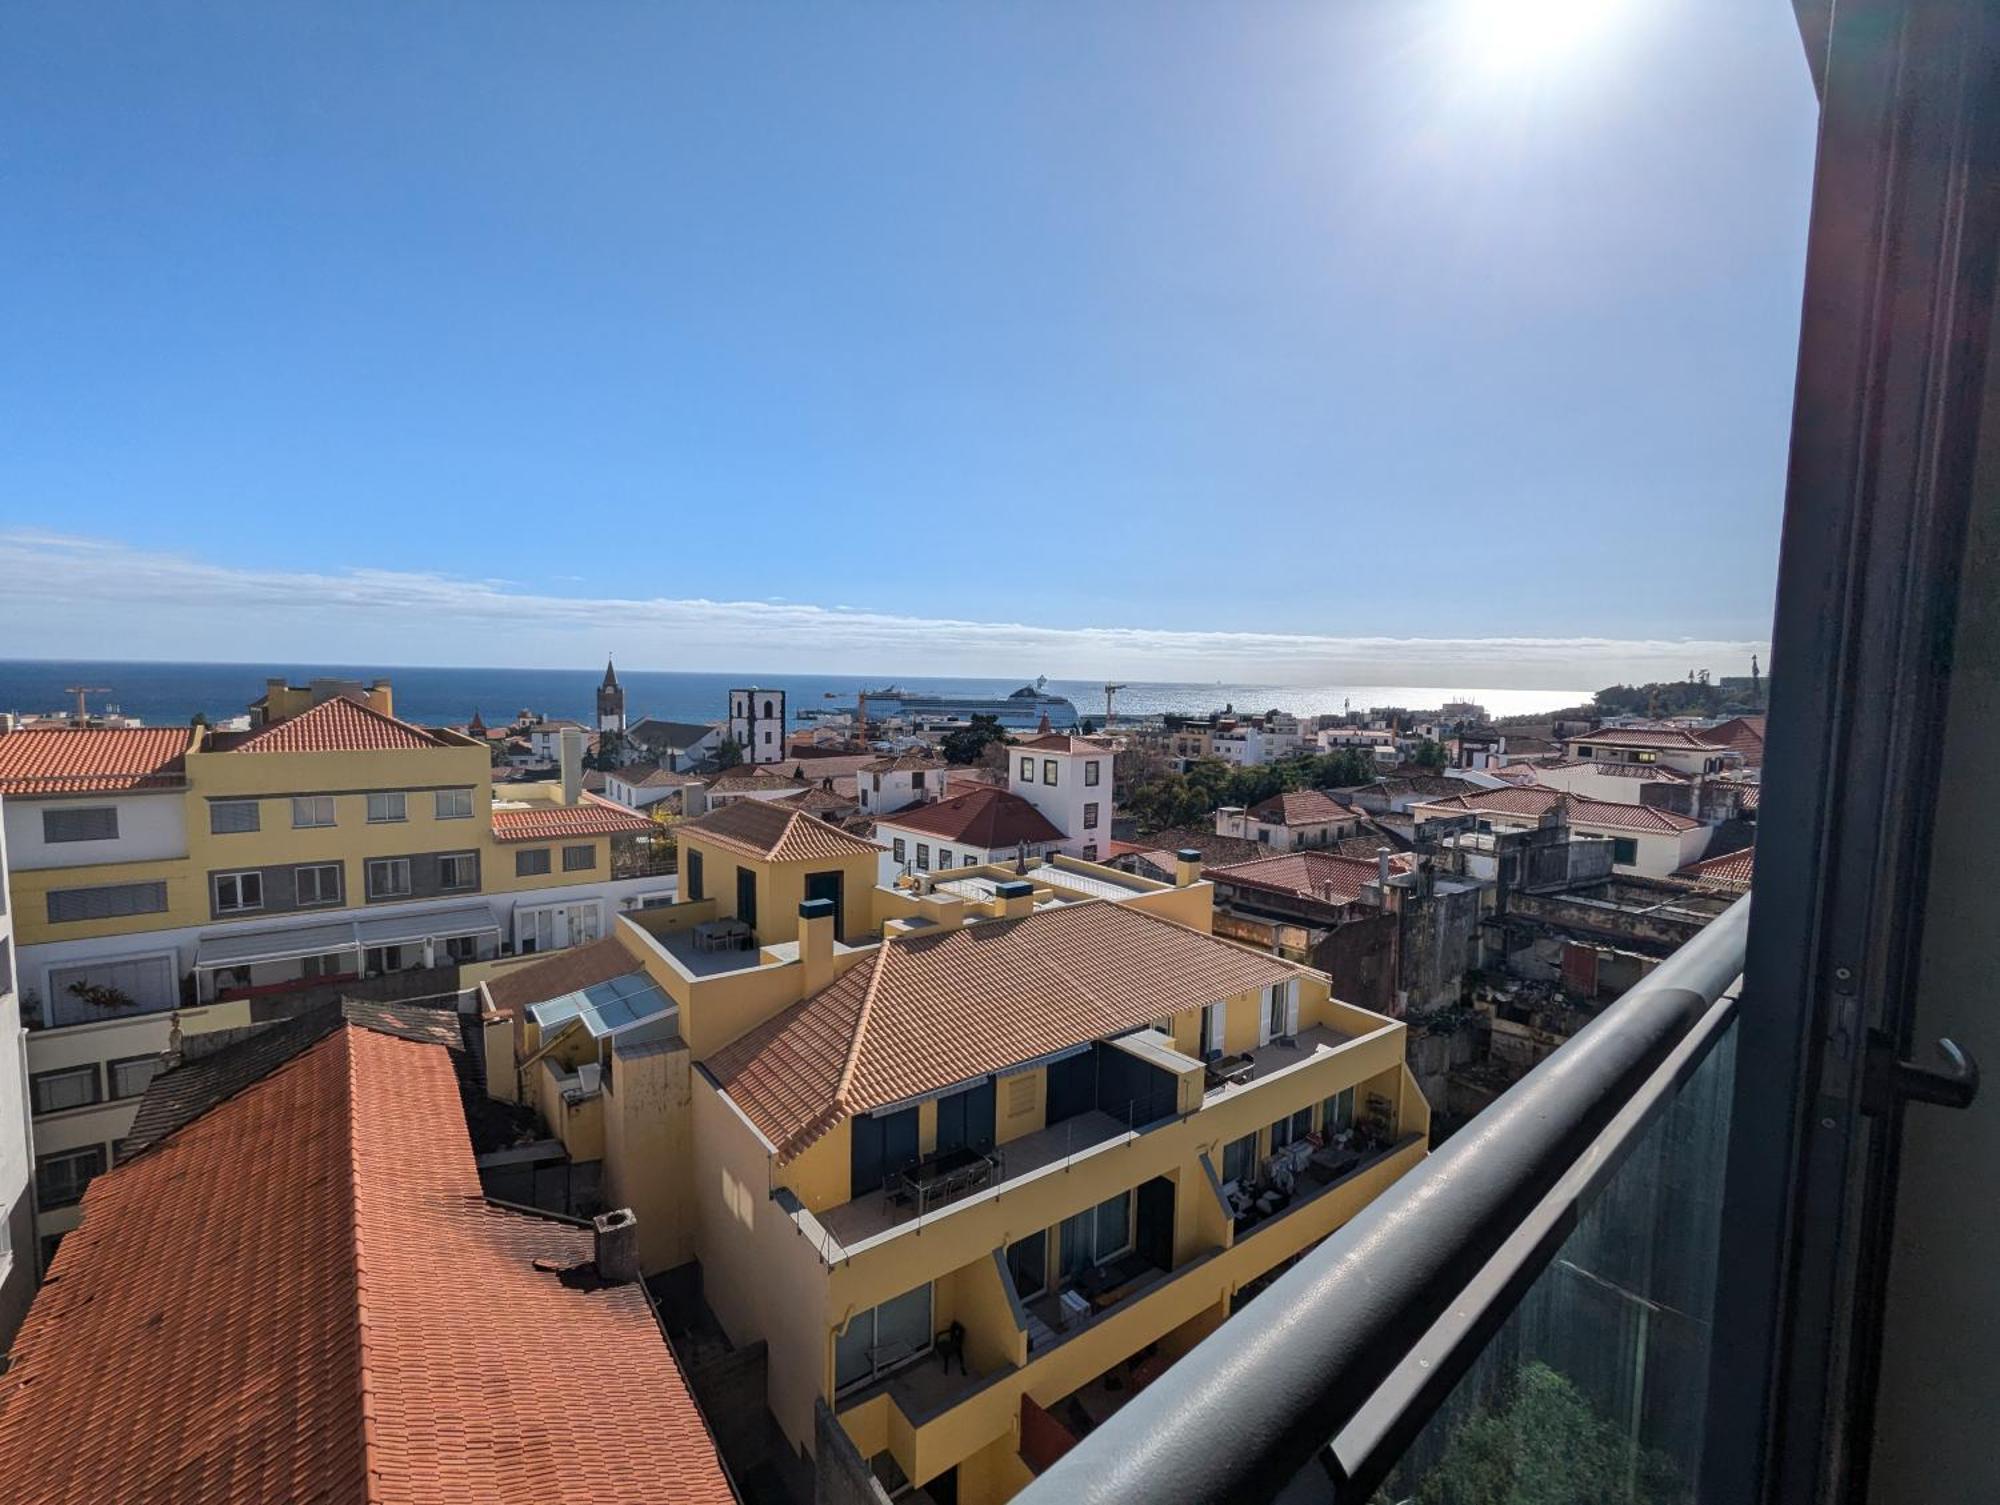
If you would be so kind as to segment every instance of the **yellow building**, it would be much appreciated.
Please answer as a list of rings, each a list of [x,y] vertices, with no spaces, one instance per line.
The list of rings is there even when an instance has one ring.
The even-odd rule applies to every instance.
[[[107,1166],[145,1085],[177,1039],[272,1017],[295,1005],[300,990],[333,983],[386,997],[455,991],[458,964],[600,939],[620,909],[673,898],[674,876],[652,856],[657,830],[643,817],[581,792],[580,737],[569,749],[561,783],[494,786],[487,749],[472,738],[396,720],[389,685],[324,682],[301,688],[271,681],[244,731],[174,728],[23,730],[0,737],[0,768],[19,991],[26,1023],[37,1164],[38,1229],[45,1247],[71,1225],[88,1178]]]
[[[872,1471],[975,1501],[1007,1499],[1056,1454],[1425,1155],[1429,1112],[1404,1064],[1403,1026],[1332,999],[1325,975],[1208,935],[1212,893],[1187,864],[1169,885],[1065,857],[931,875],[912,888],[870,887],[876,847],[784,806],[744,802],[679,826],[684,902],[623,917],[609,942],[487,983],[488,1062],[514,1058],[515,1073],[488,1072],[491,1090],[535,1102],[578,1160],[601,1159],[607,1200],[634,1208],[649,1272],[698,1262],[704,1297],[734,1343],[767,1345],[769,1408],[786,1435],[824,1470]]]

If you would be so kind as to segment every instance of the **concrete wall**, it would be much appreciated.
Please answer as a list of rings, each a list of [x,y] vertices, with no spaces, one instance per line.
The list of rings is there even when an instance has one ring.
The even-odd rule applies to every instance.
[[[144,793],[38,800],[15,799],[5,804],[4,819],[8,866],[16,872],[47,868],[184,858],[188,849],[184,796],[178,789]],[[117,837],[107,840],[49,843],[44,840],[44,811],[58,809],[78,810],[110,807],[117,811]]]

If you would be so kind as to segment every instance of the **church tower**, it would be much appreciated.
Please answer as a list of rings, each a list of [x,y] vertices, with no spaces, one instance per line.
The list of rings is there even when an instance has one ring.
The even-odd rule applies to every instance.
[[[625,733],[626,727],[625,694],[616,677],[615,669],[608,658],[605,676],[596,693],[596,726],[599,733]]]

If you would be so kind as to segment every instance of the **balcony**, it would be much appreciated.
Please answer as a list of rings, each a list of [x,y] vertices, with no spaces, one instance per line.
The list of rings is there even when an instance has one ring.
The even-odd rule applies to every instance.
[[[1743,966],[1750,902],[1744,898],[1492,1105],[1482,1117],[1269,1284],[1269,1290],[1124,1405],[1017,1497],[1026,1502],[1267,1499],[1283,1493],[1356,1505],[1374,1498],[1466,1498],[1465,1480],[1487,1478],[1504,1498],[1511,1484],[1559,1471],[1576,1498],[1643,1505],[1690,1497],[1702,1446],[1734,1058],[1735,988]],[[1284,1214],[1238,1236],[1238,1248],[1283,1225]]]

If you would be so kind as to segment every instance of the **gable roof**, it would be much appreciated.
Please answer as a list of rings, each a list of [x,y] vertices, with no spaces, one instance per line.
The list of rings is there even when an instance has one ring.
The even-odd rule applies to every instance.
[[[1290,827],[1359,819],[1363,812],[1342,804],[1320,790],[1309,789],[1283,792],[1269,797],[1250,808],[1247,814],[1263,823]]]
[[[878,825],[934,836],[989,851],[1032,843],[1060,842],[1065,834],[1026,798],[991,785],[979,785],[937,801],[913,806],[877,817]]]
[[[1356,902],[1367,885],[1379,879],[1379,860],[1309,849],[1206,870],[1203,876],[1219,883],[1261,890],[1339,907]],[[1392,872],[1407,872],[1413,865],[1413,859],[1405,854],[1391,857]]]
[[[1115,749],[1108,741],[1062,733],[1046,733],[1011,745],[1024,750],[1051,751],[1085,755],[1094,754],[1111,754]]]
[[[1449,799],[1425,802],[1425,809],[1474,812],[1538,818],[1560,805],[1567,823],[1573,826],[1599,826],[1645,833],[1676,833],[1697,827],[1702,823],[1690,817],[1644,805],[1592,800],[1547,786],[1535,785],[1476,791]]]
[[[607,1286],[596,1279],[591,1231],[564,1221],[501,1209],[484,1201],[446,1051],[348,1024],[90,1185],[81,1227],[67,1235],[13,1347],[13,1365],[0,1381],[0,1497],[23,1504],[309,1499],[334,1505],[421,1505],[452,1500],[725,1503],[733,1498],[715,1448],[640,1285]],[[542,1372],[556,1347],[572,1346],[618,1376],[619,1399],[581,1428],[516,1376]]]
[[[491,828],[495,840],[506,842],[546,840],[657,830],[661,829],[648,817],[595,794],[586,791],[574,806],[535,801],[510,810],[496,804],[491,813]]]
[[[628,726],[624,734],[626,738],[656,748],[683,751],[694,746],[717,728],[710,725],[674,722],[648,717]]]
[[[57,728],[20,730],[0,735],[0,795],[24,796],[119,792],[179,786],[184,780],[185,756],[195,735],[189,727],[61,729]]]
[[[1265,953],[1232,944],[1122,904],[1097,900],[1048,908],[1017,920],[984,920],[937,934],[886,939],[873,958],[741,1037],[703,1065],[757,1128],[788,1160],[847,1117],[976,1078],[1034,1058],[1157,1022],[1170,1014],[1301,975],[1305,970]]]
[[[853,835],[814,816],[789,801],[739,800],[675,827],[679,839],[706,840],[731,851],[771,861],[823,860],[879,853],[882,845]]]
[[[484,983],[487,997],[495,1014],[515,1015],[528,1005],[564,995],[630,973],[638,965],[634,957],[614,936],[554,953],[541,960],[491,975]]]
[[[334,696],[295,715],[267,725],[229,744],[226,750],[235,753],[350,752],[437,748],[450,745],[432,733],[378,711],[346,696]]]
[[[1704,740],[1701,734],[1682,728],[1642,727],[1607,727],[1576,736],[1563,738],[1565,745],[1573,748],[1579,744],[1633,747],[1642,749],[1713,750],[1714,745]]]
[[[874,774],[892,772],[945,770],[950,766],[927,747],[908,749],[899,753],[871,758],[855,771]]]
[[[1700,734],[1709,746],[1733,749],[1743,755],[1746,766],[1757,767],[1761,765],[1766,736],[1766,717],[1762,715],[1736,717],[1708,729]]]
[[[806,781],[779,770],[782,765],[738,765],[708,776],[705,781],[710,793],[721,794],[809,788]]]

